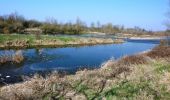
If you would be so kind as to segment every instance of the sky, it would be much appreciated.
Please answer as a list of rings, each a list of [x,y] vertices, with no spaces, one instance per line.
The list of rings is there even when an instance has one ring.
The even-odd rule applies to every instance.
[[[168,4],[168,0],[0,0],[0,15],[4,15],[9,14],[13,12],[17,12],[19,14],[23,15],[25,18],[30,19],[35,19],[40,21],[44,21],[48,18],[56,18],[59,22],[63,23],[68,22],[73,22],[78,18],[79,18],[85,22],[86,22],[89,26],[91,22],[95,22],[99,21],[102,24],[108,23],[112,23],[115,25],[123,25],[128,28],[130,28],[136,26],[147,29],[147,30],[158,31],[165,30],[166,28],[164,24],[167,18],[165,17],[166,13],[169,9]]]

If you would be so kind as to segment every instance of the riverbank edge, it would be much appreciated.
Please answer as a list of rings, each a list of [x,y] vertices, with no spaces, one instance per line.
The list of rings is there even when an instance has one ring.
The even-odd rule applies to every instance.
[[[68,47],[75,46],[73,47],[80,46],[87,46],[94,45],[111,44],[120,44],[126,42],[122,39],[118,39],[104,38],[86,38],[78,37],[80,38],[75,37],[73,38],[69,38],[72,39],[67,41],[59,40],[56,36],[56,39],[52,40],[48,39],[44,40],[42,39],[36,40],[35,39],[33,43],[27,40],[23,40],[18,38],[18,40],[11,40],[7,41],[4,43],[0,43],[0,49],[19,49],[36,48],[40,48],[47,47],[54,48],[52,47],[56,48],[63,47]]]

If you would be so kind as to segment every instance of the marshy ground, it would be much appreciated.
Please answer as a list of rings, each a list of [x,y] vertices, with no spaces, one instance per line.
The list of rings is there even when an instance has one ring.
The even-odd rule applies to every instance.
[[[57,46],[74,45],[86,45],[103,44],[108,44],[117,43],[121,43],[125,42],[121,39],[114,39],[114,40],[110,38],[104,39],[106,38],[91,38],[75,37],[58,36],[48,35],[41,35],[37,36],[32,34],[27,35],[21,34],[10,34],[4,35],[6,34],[0,34],[0,48],[4,49],[5,48],[26,48],[30,47],[47,46]]]
[[[166,46],[159,46],[148,52],[143,54],[134,55],[125,57],[116,61],[109,61],[105,64],[99,69],[91,70],[85,70],[79,71],[74,75],[69,75],[63,76],[55,73],[48,75],[44,78],[39,75],[35,75],[35,76],[31,78],[27,78],[26,82],[4,86],[0,88],[0,98],[6,100],[10,99],[15,100],[66,100],[64,99],[73,100],[95,100],[102,99],[111,100],[116,99],[124,100],[128,99],[133,100],[170,100],[170,47]]]

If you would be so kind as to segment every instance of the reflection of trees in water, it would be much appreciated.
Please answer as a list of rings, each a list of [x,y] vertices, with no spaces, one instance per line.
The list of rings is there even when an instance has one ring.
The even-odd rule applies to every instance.
[[[59,54],[55,54],[51,53],[53,54],[48,54],[48,53],[53,51],[49,51],[48,49],[39,48],[35,48],[37,49],[33,49],[35,50],[33,55],[35,56],[29,56],[28,54],[27,59],[27,61],[31,63],[44,62],[50,61],[56,59],[64,59],[69,57],[67,55]]]
[[[37,48],[36,47],[35,52],[38,57],[38,55],[42,55],[43,54],[43,50],[45,49]]]

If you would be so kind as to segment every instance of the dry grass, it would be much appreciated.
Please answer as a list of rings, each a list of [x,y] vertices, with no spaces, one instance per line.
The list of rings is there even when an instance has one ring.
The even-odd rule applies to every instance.
[[[22,47],[25,47],[29,45],[29,42],[26,40],[16,40],[14,41],[6,41],[4,44],[5,47],[20,47],[18,46]]]
[[[21,63],[24,59],[22,52],[23,51],[17,51],[13,54],[10,54],[6,53],[0,56],[0,64],[9,63],[7,62]]]
[[[161,77],[160,84],[166,84],[168,92],[170,92],[170,72],[165,72],[163,76]]]
[[[151,51],[146,54],[148,56],[152,58],[165,58],[170,57],[170,46],[158,46],[156,47]]]
[[[131,56],[126,56],[119,60],[114,63],[111,63],[110,61],[110,65],[108,64],[106,64],[108,68],[109,67],[113,70],[109,71],[111,72],[109,76],[107,77],[116,77],[121,74],[123,73],[126,77],[132,70],[131,69],[132,65],[147,64],[152,61],[151,60],[149,57],[148,57],[141,55],[133,55]]]
[[[123,59],[118,60],[117,64],[120,65],[127,65],[128,66],[132,64],[137,64],[135,65],[142,64],[146,64],[152,60],[148,57],[141,55],[131,55],[133,56],[128,56],[121,58]]]
[[[12,60],[13,61],[17,63],[21,63],[24,59],[22,52],[23,51],[18,51],[13,55]]]

